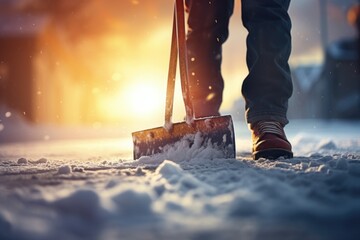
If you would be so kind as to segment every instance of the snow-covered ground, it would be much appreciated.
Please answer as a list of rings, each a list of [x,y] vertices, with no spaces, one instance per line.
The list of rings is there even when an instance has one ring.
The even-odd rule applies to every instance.
[[[169,155],[163,154],[153,158],[145,157],[135,161],[131,159],[132,145],[130,136],[121,138],[59,139],[47,137],[40,141],[31,141],[31,136],[44,134],[37,128],[29,130],[27,125],[20,128],[8,128],[8,137],[26,131],[29,135],[26,142],[6,143],[4,133],[8,125],[4,124],[0,137],[3,141],[0,145],[0,239],[282,239],[360,239],[360,122],[352,122],[308,120],[295,120],[286,127],[294,148],[295,158],[290,160],[280,159],[273,161],[262,159],[254,161],[249,158],[250,136],[244,123],[236,122],[237,150],[237,159],[214,159],[208,156],[205,151],[189,149],[190,154],[180,153]]]

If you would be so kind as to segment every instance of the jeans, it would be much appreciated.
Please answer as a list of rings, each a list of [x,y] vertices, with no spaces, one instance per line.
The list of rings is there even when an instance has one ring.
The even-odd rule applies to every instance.
[[[242,85],[242,93],[245,99],[246,119],[249,124],[264,120],[272,120],[280,122],[284,125],[288,123],[286,115],[289,99],[292,93],[292,81],[288,61],[291,50],[291,22],[288,12],[290,0],[242,0],[242,18],[243,24],[248,31],[246,61],[249,72]],[[222,100],[222,95],[224,87],[224,81],[221,73],[222,45],[228,37],[229,33],[228,27],[230,18],[233,12],[234,0],[186,0],[186,9],[188,13],[188,33],[187,37],[188,59],[189,78],[190,92],[196,117],[201,117],[213,115],[219,115],[219,110]]]

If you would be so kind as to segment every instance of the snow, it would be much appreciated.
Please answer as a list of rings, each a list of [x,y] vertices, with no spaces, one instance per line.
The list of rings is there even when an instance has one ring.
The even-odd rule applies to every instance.
[[[60,166],[58,170],[58,174],[70,174],[72,171],[71,166],[67,165],[62,165],[64,166]]]
[[[215,159],[224,156],[224,149],[214,144],[210,141],[203,143],[204,142],[200,132],[194,134],[196,135],[191,134],[184,136],[182,140],[172,145],[168,145],[163,148],[163,152],[152,157],[144,156],[140,157],[138,161],[141,163],[150,164],[159,164],[167,159],[171,159],[172,161],[179,162],[185,161],[191,159]]]
[[[25,134],[25,142],[2,142],[0,148],[0,239],[256,239],[358,239],[360,218],[360,122],[305,120],[293,120],[286,129],[294,149],[295,158],[272,161],[266,159],[250,160],[250,135],[244,122],[235,122],[237,150],[237,157],[233,159],[218,159],[214,146],[201,147],[197,145],[189,146],[185,140],[170,148],[164,154],[132,160],[131,136],[120,138],[59,139],[55,129],[51,129],[50,140],[29,139]],[[43,128],[21,125],[23,131],[40,136]],[[0,133],[12,131],[6,119],[2,122],[5,127]],[[8,118],[17,117],[14,113]]]
[[[31,161],[31,163],[36,164],[43,164],[47,163],[47,159],[45,158],[40,158],[40,159],[33,161]]]
[[[19,164],[27,164],[28,162],[26,158],[19,158],[17,162]]]

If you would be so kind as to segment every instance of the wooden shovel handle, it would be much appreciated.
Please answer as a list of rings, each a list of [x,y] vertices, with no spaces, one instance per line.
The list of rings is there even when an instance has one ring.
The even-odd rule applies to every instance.
[[[189,88],[188,72],[187,53],[186,42],[185,27],[184,0],[176,0],[174,8],[172,35],[170,57],[168,77],[167,84],[166,101],[165,112],[165,126],[171,125],[172,121],[173,105],[175,84],[176,72],[177,61],[177,57],[179,57],[180,74],[182,94],[186,112],[186,121],[190,124],[193,120],[193,108],[190,97]]]
[[[177,56],[178,54],[177,43],[177,32],[175,9],[174,10],[173,21],[172,34],[171,47],[170,56],[169,67],[167,85],[166,97],[165,116],[165,126],[169,126],[173,123],[172,122],[173,104],[174,98],[175,80],[176,76]]]
[[[185,31],[184,0],[176,0],[176,6],[175,8],[177,28],[177,35],[179,54],[180,77],[181,81],[182,94],[185,106],[186,114],[186,121],[190,124],[193,120],[194,114],[193,107],[190,96],[189,88],[189,84],[187,55],[186,38]]]

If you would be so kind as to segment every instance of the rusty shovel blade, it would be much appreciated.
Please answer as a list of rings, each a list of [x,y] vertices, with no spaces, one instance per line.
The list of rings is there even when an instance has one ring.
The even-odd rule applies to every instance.
[[[190,142],[190,146],[194,143],[195,135],[200,133],[201,139],[200,146],[209,144],[210,143],[223,154],[223,158],[235,158],[235,142],[233,122],[231,116],[220,116],[195,119],[192,125],[190,125],[186,122],[174,123],[170,132],[163,127],[154,128],[146,130],[134,132],[132,134],[134,147],[133,158],[137,159],[143,156],[150,156],[161,153],[176,143],[180,141],[185,137]]]

